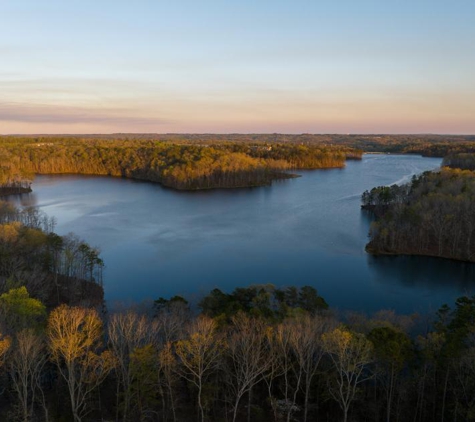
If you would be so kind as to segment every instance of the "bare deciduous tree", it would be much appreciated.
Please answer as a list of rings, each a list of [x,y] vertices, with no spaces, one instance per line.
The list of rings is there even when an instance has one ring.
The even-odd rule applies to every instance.
[[[159,325],[159,321],[152,321],[145,316],[132,312],[113,314],[108,325],[108,333],[110,345],[117,359],[117,372],[119,380],[118,388],[122,387],[123,397],[121,420],[127,421],[129,417],[129,412],[131,404],[131,389],[132,377],[130,365],[130,358],[135,349],[146,346],[150,344],[156,346],[158,342]],[[121,408],[117,402],[117,412]],[[119,421],[119,414],[117,413],[116,418]],[[117,394],[117,401],[119,398],[119,394]]]
[[[168,395],[171,411],[172,411],[173,421],[176,421],[175,396],[173,390],[178,379],[177,368],[177,360],[174,352],[172,343],[166,343],[163,348],[159,353],[158,359],[159,363],[158,373],[159,383],[162,392],[163,406],[164,420],[166,420],[166,399],[165,394]],[[163,388],[166,388],[167,393],[163,392]]]
[[[110,351],[100,352],[102,345],[102,323],[96,310],[62,305],[52,311],[49,317],[47,329],[51,358],[56,364],[68,387],[74,421],[81,422],[84,416],[88,413],[87,400],[91,392],[102,383],[104,379],[116,364],[116,359]]]
[[[269,358],[269,345],[266,336],[267,325],[261,320],[252,318],[242,313],[238,313],[232,320],[233,327],[229,335],[228,340],[227,354],[229,358],[229,362],[227,374],[229,382],[228,383],[233,396],[232,408],[233,410],[233,422],[236,420],[239,404],[242,397],[247,393],[249,397],[248,410],[250,412],[250,401],[252,389],[263,377],[268,369],[271,362]]]
[[[278,362],[278,366],[273,368],[283,377],[283,382],[282,389],[283,399],[278,400],[271,397],[271,402],[276,419],[278,413],[286,415],[286,420],[290,420],[291,416],[298,408],[293,400],[291,399],[293,388],[298,388],[299,384],[299,377],[297,380],[297,386],[292,385],[292,376],[295,370],[296,363],[292,355],[292,342],[291,344],[292,329],[288,323],[281,323],[274,329],[271,341],[272,354]]]
[[[217,369],[225,344],[218,336],[216,329],[216,322],[208,317],[200,317],[191,323],[188,329],[188,338],[178,341],[175,345],[175,351],[181,363],[178,367],[181,376],[196,386],[198,390],[198,404],[200,415],[200,421],[205,422],[205,413],[202,398],[203,386],[206,379],[211,373]]]
[[[348,331],[342,328],[338,328],[328,333],[322,335],[325,351],[332,360],[335,371],[335,376],[330,380],[329,389],[330,393],[339,404],[343,411],[344,415],[343,421],[347,422],[348,418],[348,412],[351,404],[355,398],[359,384],[372,377],[372,374],[368,373],[367,367],[372,361],[372,345],[370,341],[366,339],[364,335]]]
[[[47,359],[47,355],[45,352],[45,346],[43,337],[37,334],[32,329],[26,329],[19,332],[16,336],[13,349],[8,360],[8,367],[13,389],[17,395],[19,400],[19,411],[22,422],[26,422],[32,419],[36,395],[40,386],[40,379],[42,371]]]
[[[164,308],[159,310],[156,314],[156,318],[160,323],[160,330],[163,344],[179,340],[183,336],[185,328],[190,318],[190,311],[187,305],[180,301],[176,302],[173,302]]]
[[[323,343],[321,338],[323,334],[335,328],[335,320],[328,317],[324,317],[317,315],[313,316],[307,314],[289,322],[291,330],[290,342],[293,354],[297,364],[294,368],[295,375],[297,379],[297,384],[294,393],[294,403],[296,402],[297,394],[300,388],[304,389],[304,422],[307,422],[309,396],[312,381],[316,374],[321,360],[324,354]]]

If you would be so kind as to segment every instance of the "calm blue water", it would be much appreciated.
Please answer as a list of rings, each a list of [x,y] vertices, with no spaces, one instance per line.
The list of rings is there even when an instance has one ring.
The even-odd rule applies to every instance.
[[[105,279],[105,292],[109,307],[116,302],[139,301],[180,294],[194,300],[216,287],[229,291],[238,286],[260,283],[272,283],[278,286],[313,285],[332,307],[368,311],[389,308],[400,312],[433,311],[445,302],[452,303],[456,297],[475,291],[475,271],[473,265],[421,257],[371,257],[364,252],[370,220],[360,209],[360,194],[373,186],[407,182],[412,175],[439,167],[441,159],[394,155],[365,155],[362,161],[349,161],[345,169],[301,171],[301,178],[277,182],[270,187],[198,192],[176,192],[156,184],[106,177],[58,176],[38,176],[33,185],[34,193],[22,197],[23,203],[36,205],[49,215],[57,219],[57,232],[63,234],[73,231],[92,245],[100,247],[106,264]]]

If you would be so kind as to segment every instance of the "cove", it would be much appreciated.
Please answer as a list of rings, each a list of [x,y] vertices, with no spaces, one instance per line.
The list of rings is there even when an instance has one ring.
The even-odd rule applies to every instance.
[[[109,308],[120,302],[134,302],[179,294],[195,301],[215,287],[230,292],[236,287],[254,284],[272,283],[279,287],[313,285],[332,308],[370,312],[382,309],[393,309],[400,313],[433,312],[444,303],[452,304],[458,296],[474,293],[475,265],[427,257],[373,257],[364,252],[371,217],[360,209],[360,195],[365,190],[377,186],[409,181],[412,175],[439,167],[442,159],[408,155],[366,155],[360,161],[348,161],[345,169],[295,171],[303,177],[275,182],[268,187],[190,192],[179,192],[151,183],[109,177],[65,176],[38,176],[32,186],[33,192],[12,200],[23,205],[34,205],[57,220],[56,231],[60,234],[75,233],[92,245],[100,247],[105,264],[105,296]]]

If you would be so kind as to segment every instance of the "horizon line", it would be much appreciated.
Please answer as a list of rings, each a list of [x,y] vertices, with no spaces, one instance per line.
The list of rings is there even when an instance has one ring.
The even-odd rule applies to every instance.
[[[469,136],[475,136],[475,133],[465,133],[461,134],[447,133],[418,132],[412,133],[386,133],[382,132],[378,133],[374,132],[369,133],[344,133],[334,132],[322,133],[300,132],[296,133],[276,132],[109,132],[105,133],[20,133],[0,134],[0,136],[96,136],[131,135],[281,135],[298,136],[302,135],[323,136],[333,135],[344,136],[458,136],[462,137]]]

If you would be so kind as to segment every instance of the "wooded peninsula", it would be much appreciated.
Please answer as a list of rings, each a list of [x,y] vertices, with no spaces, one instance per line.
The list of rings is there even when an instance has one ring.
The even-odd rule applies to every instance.
[[[370,225],[370,240],[366,248],[368,252],[376,254],[396,254],[433,256],[475,262],[475,171],[474,173],[475,154],[452,154],[444,159],[442,170],[435,172],[426,172],[418,176],[414,176],[411,182],[405,185],[381,186],[362,193],[362,207],[375,214],[377,220]]]
[[[273,180],[297,177],[288,171],[299,169],[316,169],[344,167],[347,158],[361,159],[362,151],[344,146],[310,145],[274,143],[270,145],[263,143],[254,144],[226,142],[205,144],[201,143],[176,143],[148,140],[124,140],[82,139],[73,137],[63,138],[30,138],[0,137],[0,183],[3,187],[4,195],[16,190],[29,189],[29,183],[36,174],[66,174],[105,175],[157,182],[165,186],[182,190],[247,187],[269,185]]]

